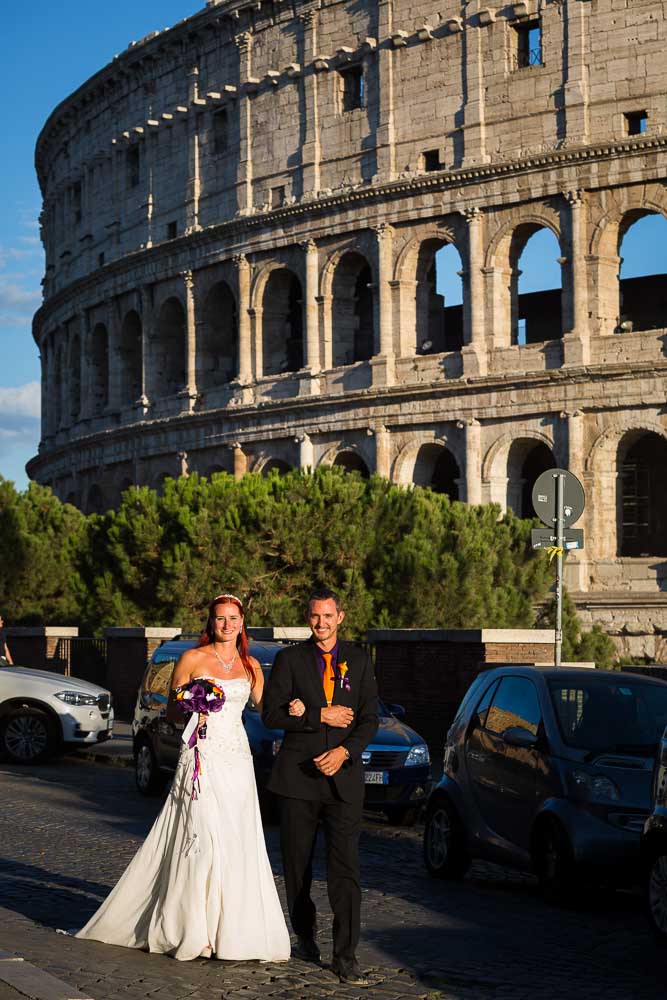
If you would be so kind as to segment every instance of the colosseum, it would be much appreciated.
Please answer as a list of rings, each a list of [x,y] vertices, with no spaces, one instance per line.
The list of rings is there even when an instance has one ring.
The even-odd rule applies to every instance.
[[[567,580],[585,621],[601,621],[627,655],[665,657],[667,641],[667,287],[665,274],[623,277],[622,242],[650,216],[667,216],[667,5],[661,0],[535,0],[486,5],[483,0],[211,0],[200,13],[133,43],[54,110],[37,141],[36,164],[43,195],[44,301],[33,322],[42,365],[42,440],[28,474],[87,512],[112,507],[130,484],[158,486],[166,476],[337,465],[405,484],[424,484],[471,504],[493,501],[529,516],[531,483],[548,466],[568,467],[586,488],[585,550],[568,557]],[[557,278],[535,292],[521,278],[536,238],[546,241]]]

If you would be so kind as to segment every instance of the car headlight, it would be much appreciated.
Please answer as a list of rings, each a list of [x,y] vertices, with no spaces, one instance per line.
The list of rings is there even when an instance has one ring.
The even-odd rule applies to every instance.
[[[89,706],[98,704],[96,695],[82,693],[73,691],[63,691],[57,693],[56,697],[67,704],[78,706]]]
[[[583,797],[593,801],[617,801],[620,797],[619,789],[612,780],[602,775],[591,774],[582,770],[575,770],[569,775],[574,789]]]
[[[405,762],[405,766],[430,765],[430,756],[428,748],[424,743],[411,748],[408,754]]]

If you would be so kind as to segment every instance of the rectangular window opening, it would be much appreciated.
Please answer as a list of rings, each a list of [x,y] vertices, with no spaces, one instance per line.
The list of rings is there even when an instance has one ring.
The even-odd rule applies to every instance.
[[[227,110],[223,109],[215,113],[213,120],[213,132],[214,154],[222,154],[227,152],[229,143],[229,126]]]
[[[126,158],[127,170],[127,181],[128,187],[133,188],[138,186],[140,181],[140,156],[138,147],[134,146],[127,150]]]
[[[80,224],[82,217],[82,190],[81,183],[79,182],[74,184],[72,191],[72,200],[75,223]]]
[[[271,208],[274,209],[283,206],[285,202],[285,186],[281,185],[273,188],[271,188]]]
[[[178,227],[176,221],[171,221],[167,223],[167,239],[175,239],[178,235]]]
[[[542,34],[541,21],[537,20],[529,20],[513,26],[516,34],[516,62],[517,68],[523,68],[542,65]]]
[[[423,169],[427,172],[436,171],[442,169],[442,165],[440,161],[440,152],[437,148],[433,150],[424,151],[422,155],[423,165]]]
[[[647,128],[648,116],[646,111],[642,110],[640,111],[628,112],[624,115],[626,123],[626,130],[628,135],[637,135],[645,133]]]
[[[104,266],[105,262],[105,253],[101,251],[98,255],[98,266],[100,267]]]
[[[341,83],[341,104],[343,112],[348,112],[364,107],[365,89],[365,85],[363,69],[361,66],[353,66],[339,71],[339,75]]]

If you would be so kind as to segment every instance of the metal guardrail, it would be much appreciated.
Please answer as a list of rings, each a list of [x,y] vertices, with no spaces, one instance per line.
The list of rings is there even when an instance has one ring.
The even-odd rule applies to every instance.
[[[107,661],[107,642],[104,638],[81,637],[66,637],[59,639],[55,656],[65,667],[64,672],[66,676],[73,676],[106,687]]]

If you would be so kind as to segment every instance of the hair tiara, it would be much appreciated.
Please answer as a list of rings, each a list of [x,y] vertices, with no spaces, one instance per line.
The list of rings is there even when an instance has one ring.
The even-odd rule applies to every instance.
[[[223,593],[214,598],[211,603],[214,604],[224,599],[232,600],[243,606],[243,602],[239,598],[232,594],[228,593]]]

